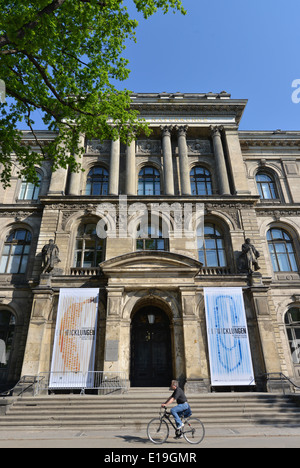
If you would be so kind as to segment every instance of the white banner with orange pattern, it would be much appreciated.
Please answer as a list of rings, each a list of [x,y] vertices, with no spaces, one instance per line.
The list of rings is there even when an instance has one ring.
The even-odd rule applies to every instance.
[[[49,388],[91,388],[93,385],[93,374],[95,361],[95,357],[97,326],[99,295],[99,289],[78,289],[61,289],[60,293],[57,316],[56,327]]]

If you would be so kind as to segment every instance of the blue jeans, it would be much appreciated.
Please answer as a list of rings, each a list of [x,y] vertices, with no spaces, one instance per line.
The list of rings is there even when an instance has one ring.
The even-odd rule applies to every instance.
[[[173,416],[175,420],[178,429],[181,426],[182,422],[178,414],[186,410],[189,406],[188,402],[185,402],[185,403],[177,405],[171,409],[171,413]]]

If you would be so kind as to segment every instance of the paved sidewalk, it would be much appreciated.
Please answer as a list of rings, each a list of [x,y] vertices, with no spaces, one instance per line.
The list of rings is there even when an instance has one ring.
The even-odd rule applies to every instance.
[[[201,445],[195,446],[189,444],[184,440],[175,441],[171,430],[169,440],[162,446],[156,446],[147,439],[146,430],[137,431],[132,429],[100,430],[87,429],[83,430],[53,429],[54,430],[30,428],[26,430],[0,430],[0,448],[103,448],[107,454],[112,449],[126,449],[126,454],[132,449],[146,449],[145,453],[150,451],[176,449],[182,453],[186,450],[198,450],[202,448],[300,448],[300,427],[285,427],[257,426],[245,427],[234,426],[230,427],[206,427],[206,436]]]

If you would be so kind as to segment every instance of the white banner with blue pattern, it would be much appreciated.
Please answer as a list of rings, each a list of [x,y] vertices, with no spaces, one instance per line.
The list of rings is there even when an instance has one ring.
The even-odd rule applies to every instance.
[[[255,385],[253,368],[246,316],[242,288],[204,288],[206,317],[210,364],[212,386],[244,386]]]

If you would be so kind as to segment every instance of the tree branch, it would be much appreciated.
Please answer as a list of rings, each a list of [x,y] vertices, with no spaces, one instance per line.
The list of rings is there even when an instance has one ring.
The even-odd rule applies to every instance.
[[[49,5],[48,5],[42,10],[37,13],[37,18],[33,21],[31,21],[21,27],[17,32],[17,37],[18,39],[22,39],[25,35],[27,30],[31,30],[35,28],[38,23],[39,19],[43,16],[52,14],[55,10],[61,7],[66,0],[53,0],[53,2]],[[1,36],[0,39],[0,48],[4,47],[6,45],[10,44],[11,42],[6,33],[5,35]]]
[[[37,13],[37,18],[34,20],[29,22],[21,27],[17,32],[17,38],[20,39],[24,38],[27,30],[32,30],[38,25],[39,19],[45,15],[49,15],[59,8],[64,4],[66,0],[53,0],[51,4],[48,5],[42,10]],[[0,48],[1,48],[12,43],[7,34],[0,37]],[[107,5],[105,1],[98,1],[97,4],[103,8]],[[79,0],[80,2],[85,3],[90,3],[90,0]]]

